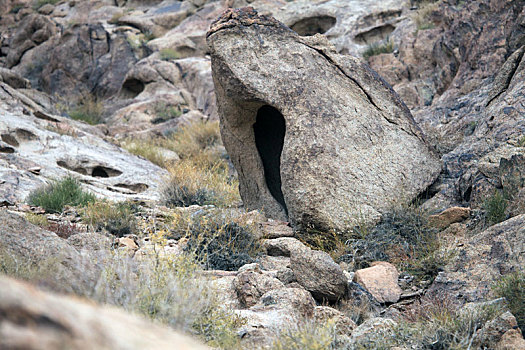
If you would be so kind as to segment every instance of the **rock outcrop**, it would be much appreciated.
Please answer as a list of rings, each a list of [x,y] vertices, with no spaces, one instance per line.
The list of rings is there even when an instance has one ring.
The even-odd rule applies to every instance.
[[[157,349],[202,350],[209,348],[195,341],[172,330],[152,323],[114,308],[97,306],[96,304],[67,296],[43,292],[27,284],[0,275],[0,349],[22,349],[33,350],[56,349],[60,348],[81,350],[86,349]]]
[[[148,199],[158,198],[158,191],[162,177],[167,175],[167,171],[145,160],[135,156],[104,140],[103,134],[99,129],[61,117],[42,112],[43,108],[30,100],[24,93],[14,89],[4,83],[0,83],[0,135],[1,139],[0,148],[0,200],[11,204],[25,201],[30,192],[52,180],[71,174],[79,178],[89,190],[99,195],[118,200],[137,198]]]
[[[465,301],[474,301],[486,299],[491,296],[493,284],[506,274],[517,271],[525,265],[525,215],[520,215],[491,227],[469,239],[456,256],[439,274],[430,289],[430,293],[447,293],[454,298]]]
[[[343,229],[347,228],[349,219],[360,217],[371,221],[378,218],[382,210],[394,200],[401,198],[411,200],[433,183],[440,171],[440,165],[406,107],[386,83],[366,65],[353,57],[339,55],[323,36],[301,37],[273,18],[259,15],[251,7],[238,10],[228,10],[212,25],[207,37],[212,59],[212,70],[218,103],[223,141],[239,174],[240,192],[246,206],[251,209],[261,207],[269,217],[290,221],[295,228],[304,229],[311,227]]]

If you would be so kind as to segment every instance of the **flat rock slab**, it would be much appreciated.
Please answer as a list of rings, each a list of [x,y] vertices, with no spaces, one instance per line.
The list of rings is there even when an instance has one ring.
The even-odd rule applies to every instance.
[[[248,209],[261,209],[271,218],[290,222],[294,229],[315,228],[347,229],[351,219],[376,220],[384,209],[400,198],[411,200],[433,183],[441,169],[440,162],[428,145],[406,106],[383,79],[362,62],[354,57],[339,55],[323,35],[302,37],[272,17],[260,16],[251,7],[235,10],[227,10],[212,26],[207,36],[212,62],[212,71],[220,116],[223,141],[239,174],[241,196]]]
[[[398,280],[399,274],[395,266],[386,262],[377,262],[376,264],[370,267],[356,271],[354,276],[354,280],[365,288],[379,303],[394,303],[398,301],[401,295],[402,291],[398,284]]]

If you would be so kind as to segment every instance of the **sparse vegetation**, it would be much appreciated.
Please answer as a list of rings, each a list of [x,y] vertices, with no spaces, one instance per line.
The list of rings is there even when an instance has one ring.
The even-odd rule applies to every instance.
[[[76,107],[70,109],[67,113],[71,118],[78,121],[82,121],[88,124],[93,125],[101,123],[103,121],[102,117],[103,109],[102,103],[98,102],[95,97],[90,95],[86,95],[80,99]]]
[[[396,265],[400,271],[407,271],[422,280],[432,280],[451,255],[451,253],[443,250],[437,236],[438,230],[429,225],[427,219],[428,215],[422,210],[412,205],[395,207],[384,213],[380,222],[374,227],[366,229],[367,233],[365,237],[357,235],[347,241],[347,254],[342,256],[341,259],[350,263],[356,268],[368,267],[372,261],[388,261]]]
[[[105,201],[97,201],[99,202],[89,203],[82,211],[82,216],[85,222],[95,231],[105,231],[115,236],[120,237],[137,232],[136,231],[136,220],[133,214],[133,208],[131,204],[126,202],[116,203],[112,203]]]
[[[271,348],[275,350],[317,350],[342,349],[342,347],[344,340],[338,336],[334,322],[328,320],[325,324],[320,324],[313,322],[304,322],[284,330],[277,338],[274,342]]]
[[[485,212],[486,218],[488,225],[493,225],[501,222],[506,219],[506,211],[508,204],[508,200],[504,194],[500,191],[496,190],[493,195],[486,199],[483,205]]]
[[[171,48],[160,49],[160,56],[161,60],[167,61],[171,60],[175,60],[179,58],[180,58],[180,54],[175,50]]]
[[[167,103],[158,103],[155,108],[155,112],[156,118],[152,120],[152,124],[159,124],[167,121],[173,119],[175,119],[181,116],[182,112],[180,109],[180,106],[176,106],[170,105]]]
[[[417,30],[423,30],[435,28],[435,24],[430,19],[433,12],[437,10],[439,5],[440,1],[425,0],[419,2],[419,9],[413,14],[412,18],[416,25]]]
[[[166,168],[168,168],[173,162],[166,158],[161,149],[154,140],[128,139],[121,143],[122,147],[131,153],[142,157],[157,165]]]
[[[234,349],[238,347],[239,340],[235,332],[236,328],[242,324],[242,320],[230,312],[223,309],[215,293],[202,278],[198,276],[198,267],[190,255],[183,255],[176,257],[164,257],[155,253],[142,259],[140,264],[121,254],[113,254],[105,261],[103,272],[90,298],[98,301],[112,304],[122,307],[128,311],[138,313],[160,322],[200,337],[211,345],[221,349]]]
[[[165,204],[172,207],[196,205],[215,205],[221,207],[225,207],[230,206],[239,201],[237,186],[237,181],[229,178],[226,172],[220,169],[221,163],[215,166],[210,168],[197,165],[190,161],[186,160],[182,160],[169,169],[170,176],[164,185],[161,192],[162,197]]]
[[[47,4],[49,4],[53,5],[57,4],[60,0],[36,0],[33,4],[33,9],[36,10],[40,9],[43,6]]]
[[[515,317],[521,330],[525,330],[525,272],[521,271],[518,271],[507,275],[495,283],[494,288],[495,294],[506,299],[510,310]]]
[[[61,213],[65,205],[78,206],[85,206],[95,201],[96,197],[92,194],[83,190],[78,180],[70,176],[68,176],[60,180],[57,180],[48,185],[38,189],[30,193],[27,202],[32,205],[39,206],[51,213]]]
[[[388,39],[385,41],[380,41],[375,43],[369,44],[365,50],[362,55],[365,60],[368,60],[370,57],[385,53],[392,53],[394,50],[394,44],[392,40]]]
[[[254,258],[261,252],[262,248],[255,234],[255,227],[239,221],[232,217],[221,214],[199,215],[186,221],[183,227],[187,241],[185,250],[194,255],[204,268],[234,271],[246,264],[254,262]]]

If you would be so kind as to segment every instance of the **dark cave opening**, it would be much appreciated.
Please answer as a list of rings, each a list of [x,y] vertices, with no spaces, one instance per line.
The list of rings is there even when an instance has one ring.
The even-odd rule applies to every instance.
[[[280,164],[286,129],[284,117],[276,108],[266,105],[258,109],[256,118],[256,122],[253,126],[257,150],[261,158],[263,165],[266,183],[271,194],[287,213],[287,209],[281,187]]]

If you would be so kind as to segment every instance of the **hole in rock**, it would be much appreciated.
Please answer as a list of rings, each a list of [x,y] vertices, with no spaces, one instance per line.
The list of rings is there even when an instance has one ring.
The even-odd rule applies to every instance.
[[[123,83],[121,93],[122,97],[129,98],[134,98],[138,95],[144,90],[145,86],[145,84],[141,81],[137,79],[133,78],[129,78]]]
[[[379,26],[369,30],[356,35],[354,39],[357,43],[362,44],[371,44],[382,40],[386,40],[389,35],[394,31],[395,27],[389,23],[385,25]]]
[[[102,166],[97,166],[92,169],[91,176],[96,177],[104,177],[104,178],[117,176],[122,174],[122,172],[118,170],[115,169]]]
[[[19,143],[15,137],[9,134],[2,134],[1,136],[1,140],[10,145],[14,147],[18,147],[19,145]]]
[[[38,137],[32,132],[28,130],[19,128],[15,130],[16,136],[16,137],[21,140],[28,141],[38,139]]]
[[[256,122],[253,126],[256,145],[257,149],[263,164],[266,183],[271,194],[287,213],[287,209],[281,187],[280,163],[286,129],[284,117],[278,110],[271,106],[265,105],[258,109],[256,118]]]
[[[336,18],[329,16],[316,16],[302,19],[289,27],[302,36],[310,36],[314,35],[318,33],[323,34],[335,25],[336,21]]]
[[[146,184],[142,183],[131,184],[127,184],[119,183],[114,186],[127,189],[137,193],[140,193],[145,191],[150,187]]]

